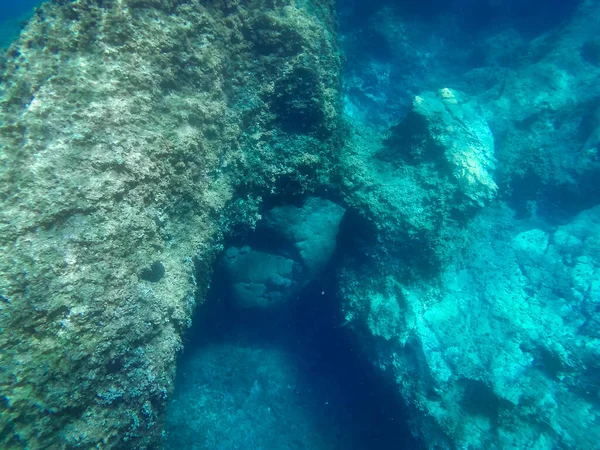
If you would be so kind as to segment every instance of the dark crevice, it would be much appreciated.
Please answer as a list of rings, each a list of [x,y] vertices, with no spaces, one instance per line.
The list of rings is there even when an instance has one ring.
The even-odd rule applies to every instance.
[[[360,352],[356,334],[346,327],[339,309],[336,278],[339,262],[335,257],[325,271],[301,290],[293,301],[269,310],[252,309],[240,311],[230,306],[228,296],[229,282],[224,273],[217,270],[205,302],[199,308],[185,343],[185,350],[180,362],[178,380],[190,379],[186,369],[194,359],[202,359],[205,351],[216,345],[224,344],[255,349],[276,349],[289,357],[299,376],[299,388],[304,394],[301,402],[307,416],[321,421],[328,427],[327,436],[337,433],[338,449],[382,449],[393,448],[419,449],[420,445],[409,432],[403,401],[395,384],[384,380],[381,373],[369,364],[367,356]],[[362,231],[352,240],[368,246],[371,238],[368,231]],[[269,240],[269,235],[254,235],[252,245],[261,246],[259,240]],[[348,239],[352,231],[344,224],[340,237]],[[231,376],[230,389],[236,390],[236,368]],[[263,248],[273,248],[273,242],[263,242]],[[319,448],[319,437],[315,436],[315,448]],[[294,420],[294,417],[283,417],[282,421]],[[359,223],[359,219],[353,218],[349,223]],[[170,408],[176,408],[179,403],[173,403]],[[261,441],[252,443],[261,447]],[[245,373],[250,377],[259,375]],[[292,438],[283,436],[284,441]]]

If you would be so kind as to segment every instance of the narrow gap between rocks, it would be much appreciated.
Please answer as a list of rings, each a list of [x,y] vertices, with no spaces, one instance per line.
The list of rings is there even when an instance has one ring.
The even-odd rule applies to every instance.
[[[403,403],[395,386],[387,382],[369,364],[357,345],[355,334],[348,328],[340,314],[337,297],[336,274],[341,257],[338,252],[320,272],[288,301],[269,308],[237,308],[232,298],[232,279],[225,269],[217,268],[207,300],[200,306],[186,341],[185,350],[179,361],[175,393],[168,408],[165,448],[208,449],[354,449],[418,449],[419,445],[409,433]],[[260,232],[242,242],[233,237],[229,244],[276,252],[273,236]],[[337,237],[347,241],[350,226],[346,220]]]

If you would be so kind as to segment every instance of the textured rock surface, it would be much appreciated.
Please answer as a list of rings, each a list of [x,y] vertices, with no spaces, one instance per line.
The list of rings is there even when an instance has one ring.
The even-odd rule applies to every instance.
[[[280,236],[293,246],[302,263],[308,272],[308,277],[313,277],[323,271],[333,256],[336,248],[336,239],[338,234],[340,223],[345,212],[344,208],[330,201],[320,198],[312,197],[307,199],[301,207],[291,206],[283,206],[272,209],[265,216],[265,223],[259,227]]]
[[[385,154],[391,159],[398,158],[408,165],[432,165],[438,171],[437,175],[430,174],[428,178],[432,180],[448,177],[449,185],[455,184],[453,191],[444,195],[456,198],[455,209],[468,211],[472,207],[482,207],[495,197],[497,186],[493,179],[495,164],[493,135],[479,107],[468,102],[463,95],[448,88],[444,88],[435,93],[429,92],[416,96],[407,117],[397,126],[391,130],[391,136],[388,140],[389,149]]]
[[[374,363],[387,376],[395,381],[411,409],[416,426],[414,430],[430,447],[495,449],[532,447],[541,449],[570,448],[594,448],[600,437],[596,423],[598,412],[598,358],[600,350],[600,325],[597,315],[600,293],[598,281],[600,261],[598,242],[599,209],[584,211],[571,222],[550,232],[535,228],[535,222],[515,220],[513,212],[507,208],[490,207],[464,229],[471,237],[463,250],[431,280],[422,278],[409,280],[400,271],[376,269],[377,265],[370,262],[358,266],[351,260],[340,277],[346,319],[360,336]]]
[[[146,448],[155,445],[161,433],[165,399],[171,389],[177,352],[197,299],[202,299],[224,231],[235,224],[254,224],[262,195],[311,190],[327,181],[335,146],[326,141],[335,135],[339,68],[329,2],[255,1],[102,1],[53,2],[42,7],[7,54],[0,67],[0,281],[1,307],[0,444],[3,448]],[[298,124],[296,116],[308,118]]]
[[[232,306],[238,309],[275,307],[287,302],[293,296],[299,285],[299,271],[298,262],[280,255],[253,250],[246,245],[240,249],[233,247],[228,248],[226,254],[223,258],[221,263],[224,269],[226,278],[230,284],[229,290]]]
[[[172,388],[176,355],[196,303],[203,298],[225,235],[273,234],[277,250],[239,245],[226,252],[244,306],[282,302],[330,261],[342,207],[310,200],[303,217],[296,206],[279,206],[261,217],[263,197],[271,205],[324,192],[341,199],[348,212],[341,229],[344,245],[338,279],[343,316],[340,327],[354,330],[371,362],[402,394],[412,414],[413,431],[430,448],[510,449],[594,449],[598,443],[600,323],[599,148],[600,4],[583,0],[543,21],[534,2],[382,2],[359,2],[368,22],[363,31],[344,38],[354,44],[344,98],[349,123],[343,136],[338,126],[339,62],[332,22],[332,2],[280,0],[103,0],[60,1],[42,7],[0,63],[0,382],[0,446],[6,448],[155,448],[160,438],[166,397]],[[236,403],[258,404],[262,387],[246,382],[227,411],[246,415]],[[217,398],[197,428],[215,418],[227,421]],[[500,27],[489,27],[481,11],[505,17]],[[256,367],[256,351],[238,355],[242,365]],[[268,424],[272,417],[263,410],[260,416]]]
[[[497,30],[457,30],[462,15],[407,14],[401,7],[383,9],[371,16],[367,28],[386,48],[365,61],[352,67],[346,91],[346,111],[352,115],[355,129],[343,158],[347,172],[344,180],[355,228],[367,230],[354,241],[356,250],[347,252],[339,278],[346,323],[355,330],[375,366],[397,385],[413,414],[415,432],[430,448],[511,449],[597,448],[600,405],[598,371],[598,270],[600,255],[597,251],[598,159],[598,65],[596,40],[591,36],[600,16],[597,2],[582,1],[574,14],[560,17],[561,25],[528,35],[506,23]],[[443,143],[455,129],[454,142],[467,144],[485,128],[494,135],[494,153],[476,151],[483,158],[468,168],[486,168],[474,184],[461,182],[437,145],[437,158],[426,157],[430,142]],[[463,117],[476,117],[468,127],[460,116],[438,107],[415,109],[414,94],[439,88],[441,84],[465,93],[466,105],[478,105]],[[405,111],[407,119],[387,132],[394,113]],[[433,102],[437,94],[420,95],[425,106]],[[461,203],[467,198],[473,206],[466,215]],[[369,48],[354,42],[355,49]],[[401,96],[401,86],[410,92]]]
[[[253,249],[246,245],[241,248],[233,247],[228,248],[221,261],[228,293],[235,308],[266,308],[279,306],[291,300],[308,282],[312,281],[324,271],[334,255],[339,228],[345,209],[330,201],[310,196],[301,206],[278,206],[266,212],[263,218],[257,225],[258,234],[257,243],[263,236],[269,243],[269,247],[262,250]]]
[[[380,253],[383,262],[380,268],[383,272],[425,275],[434,271],[449,260],[462,243],[461,226],[494,198],[497,188],[492,177],[495,162],[493,138],[485,121],[480,115],[478,105],[449,89],[443,89],[415,97],[412,108],[404,120],[385,134],[374,128],[358,124],[354,130],[343,156],[345,172],[342,183],[347,192],[347,201],[374,228],[376,243],[370,253],[376,266]],[[355,224],[355,227],[364,228],[364,224]]]
[[[483,76],[482,70],[466,76],[481,93],[480,98],[486,105],[486,115],[496,137],[498,163],[498,183],[513,193],[515,201],[524,209],[525,202],[535,200],[547,207],[552,204],[570,216],[595,204],[589,200],[599,193],[596,180],[600,174],[600,156],[598,152],[598,128],[600,87],[597,82],[600,71],[600,63],[595,56],[598,44],[597,29],[600,24],[599,7],[596,2],[584,1],[574,16],[561,28],[542,36],[521,48],[524,53],[516,66],[501,69],[495,75],[491,69]],[[500,73],[503,77],[495,83],[493,89],[483,89],[482,78],[489,80]]]

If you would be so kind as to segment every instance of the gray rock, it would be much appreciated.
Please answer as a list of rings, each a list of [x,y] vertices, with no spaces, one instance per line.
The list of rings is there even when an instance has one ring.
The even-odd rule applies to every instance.
[[[222,262],[227,275],[231,283],[231,293],[232,305],[238,309],[255,308],[266,308],[287,302],[294,293],[294,288],[298,283],[293,278],[295,261],[282,256],[253,250],[245,246],[243,252],[235,247],[231,247],[227,250]]]
[[[345,212],[344,208],[330,201],[321,198],[311,197],[306,201],[302,207],[288,206],[276,207],[267,213],[263,227],[280,235],[296,248],[302,261],[312,277],[324,269],[335,252],[337,236],[341,220]]]
[[[313,279],[326,267],[335,252],[337,235],[341,219],[345,211],[342,207],[330,201],[318,198],[309,198],[302,207],[288,206],[276,207],[268,212],[259,227],[263,232],[276,234],[284,244],[280,247],[267,251],[252,250],[248,245],[241,248],[231,247],[227,249],[221,261],[230,285],[231,305],[238,309],[257,308],[267,308],[283,304],[291,300],[300,288]],[[293,256],[288,255],[290,247],[294,249]]]

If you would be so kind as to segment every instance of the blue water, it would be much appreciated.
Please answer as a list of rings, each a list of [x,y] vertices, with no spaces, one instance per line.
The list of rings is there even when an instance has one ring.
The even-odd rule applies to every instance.
[[[331,266],[318,280],[311,284],[294,303],[275,311],[232,311],[227,305],[229,300],[223,286],[213,289],[206,303],[196,317],[193,332],[188,338],[178,373],[177,390],[169,408],[165,449],[200,449],[259,448],[272,450],[310,448],[315,450],[338,449],[358,450],[409,449],[418,450],[422,445],[413,438],[406,424],[407,414],[404,405],[393,384],[384,382],[366,359],[356,338],[349,330],[343,327],[336,300],[335,266]],[[219,420],[209,419],[200,411],[214,411]],[[228,282],[217,277],[215,285]]]
[[[33,8],[43,3],[43,0],[21,0],[17,2],[2,0],[4,1],[0,1],[0,48],[8,46],[19,34],[23,24],[30,18],[33,13]]]

